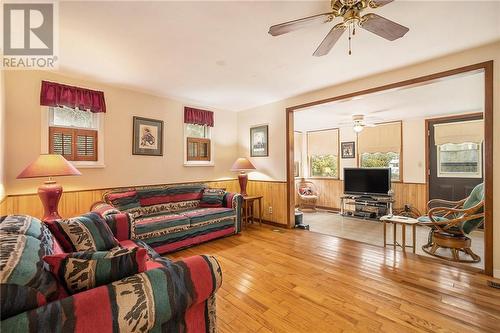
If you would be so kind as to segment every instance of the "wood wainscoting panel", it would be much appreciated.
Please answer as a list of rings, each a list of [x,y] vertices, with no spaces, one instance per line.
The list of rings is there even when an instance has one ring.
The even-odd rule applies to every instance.
[[[393,182],[392,187],[395,199],[394,208],[402,208],[406,204],[410,204],[417,209],[423,214],[425,213],[427,204],[426,199],[427,188],[426,184],[416,183],[411,183]],[[343,194],[343,181],[338,179],[316,178],[309,178],[304,180],[313,182],[317,188],[319,195],[317,205],[319,207],[336,210],[340,210],[340,198]],[[297,185],[301,180],[296,180]]]
[[[287,206],[286,194],[287,189],[286,182],[270,181],[265,181],[249,180],[247,188],[247,193],[250,195],[262,195],[263,197],[262,205],[263,213],[263,219],[287,227],[287,221],[286,219],[288,211]],[[272,207],[272,213],[269,212],[269,207]],[[257,214],[256,210],[253,214]],[[254,207],[255,210],[258,207]]]
[[[63,192],[59,206],[59,213],[63,218],[67,218],[80,215],[89,211],[92,204],[97,201],[101,201],[104,193],[111,189],[96,189],[94,190],[71,191]],[[43,217],[43,207],[37,194],[28,194],[24,195],[19,195],[7,196],[0,204],[0,216],[11,214],[23,214],[33,216],[39,218]],[[227,180],[202,182],[213,188],[226,188],[227,191],[234,192],[239,192],[239,186],[237,180],[233,179]]]

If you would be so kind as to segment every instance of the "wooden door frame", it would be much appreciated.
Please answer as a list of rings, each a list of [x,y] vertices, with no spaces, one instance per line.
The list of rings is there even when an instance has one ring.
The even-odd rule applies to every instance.
[[[293,140],[294,126],[294,112],[300,109],[330,102],[348,99],[353,97],[372,93],[401,88],[406,86],[423,84],[433,81],[444,79],[450,76],[465,75],[475,71],[480,72],[484,72],[484,92],[485,96],[484,103],[484,120],[485,132],[484,155],[485,172],[484,176],[485,190],[485,224],[484,229],[485,237],[484,244],[485,248],[484,259],[485,264],[484,273],[491,276],[493,275],[493,60],[475,64],[406,80],[350,93],[298,105],[286,108],[286,162],[287,184],[287,205],[288,209],[287,220],[287,225],[290,229],[294,223],[295,193],[295,187],[293,167],[294,165],[294,144]]]

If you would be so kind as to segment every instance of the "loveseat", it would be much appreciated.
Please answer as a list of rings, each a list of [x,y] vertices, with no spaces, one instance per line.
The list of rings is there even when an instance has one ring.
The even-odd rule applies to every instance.
[[[47,270],[43,257],[63,252],[62,247],[46,225],[35,218],[23,215],[0,216],[0,286],[1,332],[101,332],[212,332],[216,331],[215,314],[215,293],[220,286],[222,279],[220,267],[215,258],[208,256],[195,256],[174,262],[161,257],[143,241],[133,241],[122,235],[115,234],[122,248],[142,247],[147,250],[145,271],[111,283],[70,295],[64,289],[53,274]],[[104,223],[113,225],[117,220],[101,218]],[[94,219],[98,214],[90,214]]]
[[[115,232],[134,240],[140,240],[152,247],[157,252],[162,254],[174,251],[214,239],[239,233],[241,226],[241,213],[242,195],[234,193],[230,193],[219,189],[209,189],[205,184],[181,184],[138,187],[109,191],[103,195],[104,202],[95,203],[91,209],[106,215],[112,215],[116,218]],[[220,195],[220,201],[217,201],[218,191]]]

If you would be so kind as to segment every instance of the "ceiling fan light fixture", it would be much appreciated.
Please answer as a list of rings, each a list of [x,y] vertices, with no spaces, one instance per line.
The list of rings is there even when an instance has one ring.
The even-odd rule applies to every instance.
[[[353,129],[356,133],[360,133],[364,128],[364,126],[363,125],[359,123],[355,123],[353,127]]]

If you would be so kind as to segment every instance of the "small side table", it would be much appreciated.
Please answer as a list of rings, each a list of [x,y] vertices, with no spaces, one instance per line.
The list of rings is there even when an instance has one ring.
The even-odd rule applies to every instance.
[[[263,196],[244,196],[243,199],[243,206],[242,204],[243,211],[243,215],[242,219],[243,225],[245,228],[248,223],[251,220],[253,224],[255,218],[254,215],[254,202],[258,202],[258,212],[259,224],[261,227],[262,223],[262,200]]]
[[[392,245],[396,251],[396,246],[401,247],[404,253],[406,251],[406,247],[409,247],[413,249],[413,253],[415,253],[416,247],[416,227],[419,222],[415,219],[407,217],[390,215],[385,215],[380,218],[384,225],[384,248],[388,245]],[[387,243],[386,228],[387,223],[393,223],[393,243]],[[412,245],[406,245],[406,225],[411,226],[412,230]],[[402,244],[399,244],[396,239],[397,229],[397,225],[401,225],[402,235],[401,233]]]

